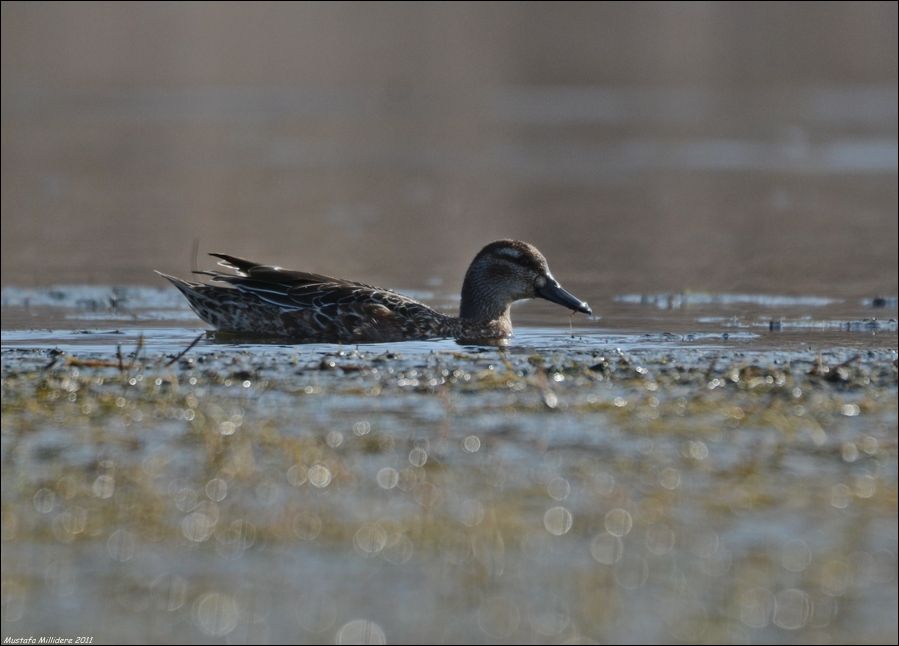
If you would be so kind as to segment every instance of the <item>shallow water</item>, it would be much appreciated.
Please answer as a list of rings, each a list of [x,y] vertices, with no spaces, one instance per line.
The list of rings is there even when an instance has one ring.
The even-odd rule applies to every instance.
[[[2,343],[2,635],[88,635],[100,642],[441,643],[722,643],[897,642],[897,113],[896,3],[345,3],[100,3],[3,3],[0,228]],[[449,313],[457,310],[463,273],[478,248],[499,237],[529,240],[545,253],[556,277],[600,316],[592,320],[537,301],[514,306],[515,337],[508,351],[460,346],[451,341],[355,346],[218,343],[153,269],[184,276],[214,250],[398,289]]]
[[[897,328],[895,295],[871,299],[846,299],[822,296],[680,292],[672,293],[606,295],[590,302],[597,316],[570,315],[557,306],[539,301],[522,302],[513,307],[513,320],[516,330],[511,349],[585,349],[613,345],[653,347],[657,344],[707,344],[721,342],[746,348],[775,350],[839,347],[896,348]],[[43,288],[4,288],[0,294],[3,317],[3,343],[39,347],[88,345],[99,351],[135,340],[142,333],[148,342],[161,351],[179,351],[205,328],[175,289],[169,287],[60,285]],[[435,286],[429,290],[400,290],[448,313],[458,309],[458,297]],[[398,344],[397,349],[408,352],[420,347],[438,351],[456,347],[452,341]],[[201,344],[201,348],[212,342],[212,337]]]
[[[71,287],[3,290],[4,631],[77,631],[126,642],[136,629],[149,641],[229,639],[278,642],[377,641],[666,640],[673,634],[680,641],[888,641],[896,631],[897,362],[894,299],[875,309],[870,303],[729,294],[672,294],[607,299],[598,322],[576,317],[571,328],[520,324],[506,352],[443,341],[353,346],[223,343],[208,337],[173,289]],[[822,322],[850,313],[883,321],[885,329],[818,326],[775,329],[754,326],[757,320],[813,317]],[[516,308],[516,323],[558,320],[524,304]],[[436,304],[452,299],[434,290],[421,296]]]

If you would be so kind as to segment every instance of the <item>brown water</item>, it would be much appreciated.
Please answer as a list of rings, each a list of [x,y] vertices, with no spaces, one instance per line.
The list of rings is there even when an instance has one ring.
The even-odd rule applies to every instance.
[[[86,634],[101,642],[509,642],[896,642],[897,8],[896,3],[310,4],[2,4],[2,286],[3,636]],[[203,326],[152,269],[186,275],[193,247],[400,288],[445,311],[455,310],[464,269],[480,246],[504,236],[532,241],[545,253],[557,278],[603,318],[591,321],[542,302],[515,306],[516,334],[508,353],[461,347],[450,341],[360,347],[219,344],[205,338],[179,359]]]
[[[151,270],[186,273],[194,238],[202,251],[225,251],[274,263],[410,289],[458,290],[466,264],[483,244],[502,236],[530,240],[544,251],[559,279],[591,303],[620,293],[694,290],[866,298],[897,293],[897,117],[895,5],[780,7],[772,14],[762,7],[702,5],[579,6],[560,11],[543,6],[333,7],[187,7],[29,6],[3,6],[2,284],[22,286],[57,283],[160,283]]]

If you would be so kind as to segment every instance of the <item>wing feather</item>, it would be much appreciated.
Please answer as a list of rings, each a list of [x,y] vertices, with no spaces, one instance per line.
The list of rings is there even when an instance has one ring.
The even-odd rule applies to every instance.
[[[284,312],[309,314],[309,323],[323,327],[327,326],[328,320],[356,318],[359,326],[392,325],[397,314],[401,314],[403,319],[438,314],[429,307],[397,292],[353,281],[306,272],[287,270],[276,266],[259,264],[253,261],[225,254],[214,253],[209,254],[220,259],[219,265],[234,270],[235,274],[213,271],[199,271],[195,272],[209,277],[214,281],[227,283],[244,293],[251,294],[262,301],[276,306]]]

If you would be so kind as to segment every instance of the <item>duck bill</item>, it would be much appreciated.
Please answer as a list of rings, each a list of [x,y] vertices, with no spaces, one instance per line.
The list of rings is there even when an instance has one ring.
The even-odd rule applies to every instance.
[[[537,295],[541,298],[560,305],[575,311],[584,313],[588,315],[592,315],[592,310],[586,302],[582,301],[566,290],[562,288],[557,281],[550,279],[542,287],[537,290]]]

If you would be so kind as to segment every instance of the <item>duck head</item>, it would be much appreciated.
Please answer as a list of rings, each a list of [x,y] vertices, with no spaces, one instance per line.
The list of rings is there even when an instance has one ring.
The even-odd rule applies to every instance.
[[[537,248],[530,244],[514,240],[500,240],[486,245],[475,257],[468,269],[463,283],[460,315],[462,319],[490,321],[508,317],[510,304],[521,299],[542,298],[575,311],[591,315],[592,311],[588,305],[561,287],[550,271],[546,260]]]

